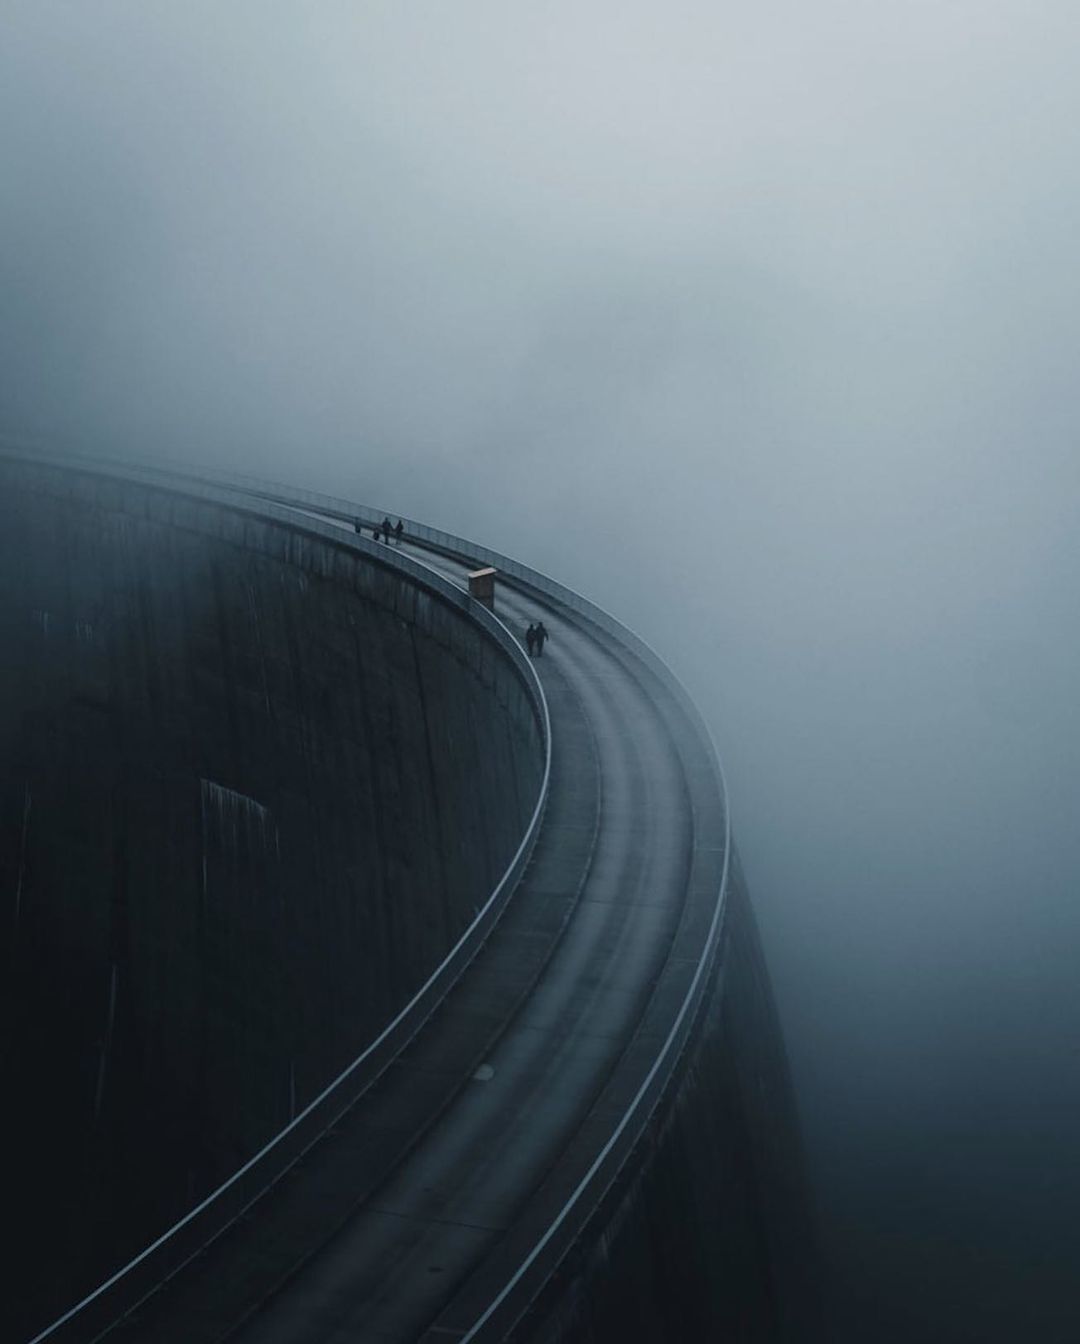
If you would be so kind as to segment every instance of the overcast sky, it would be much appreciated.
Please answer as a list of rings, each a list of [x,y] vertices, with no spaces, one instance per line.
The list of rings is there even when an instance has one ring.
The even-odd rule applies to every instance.
[[[1076,1340],[1079,1189],[1078,818],[1080,199],[1080,6],[1073,0],[806,0],[410,4],[0,0],[0,431],[43,442],[232,465],[359,498],[480,537],[546,569],[607,605],[664,652],[714,723],[791,1047],[826,1240],[836,1340]]]

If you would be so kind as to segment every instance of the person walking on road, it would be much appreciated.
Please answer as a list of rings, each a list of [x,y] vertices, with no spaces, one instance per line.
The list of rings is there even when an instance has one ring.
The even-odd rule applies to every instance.
[[[399,518],[394,527],[394,533],[398,545],[400,546],[402,539],[404,529],[402,520]]]
[[[392,525],[388,516],[384,516],[381,527],[383,538],[388,545],[391,541],[392,529]]]
[[[550,636],[541,620],[536,625],[534,631],[534,637],[537,657],[542,656],[544,644]]]
[[[533,657],[536,639],[536,633],[534,624],[530,623],[526,632],[525,640],[529,656]]]

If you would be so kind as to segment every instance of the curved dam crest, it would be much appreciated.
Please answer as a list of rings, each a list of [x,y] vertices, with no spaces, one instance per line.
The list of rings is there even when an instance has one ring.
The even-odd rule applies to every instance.
[[[5,1125],[8,1150],[22,1155],[4,1209],[21,1292],[4,1339],[28,1335],[137,1251],[278,1131],[399,1010],[465,928],[512,858],[535,804],[543,763],[540,727],[517,671],[475,624],[414,583],[358,555],[218,507],[136,485],[0,461],[0,740],[3,744],[4,883],[13,896],[5,926]]]
[[[0,620],[13,633],[6,679],[3,869],[16,896],[9,990],[20,1015],[7,1052],[29,1082],[17,1144],[66,1154],[25,1181],[28,1291],[17,1305],[49,1344],[220,1344],[496,1344],[599,1344],[636,1338],[812,1342],[820,1337],[813,1228],[789,1072],[752,908],[730,836],[726,791],[709,730],[677,681],[647,645],[584,598],[509,558],[407,519],[403,544],[383,547],[355,534],[380,512],[269,483],[140,465],[0,460],[12,536],[4,540]],[[116,1278],[75,1303],[102,1275],[90,1263],[163,1212],[165,1198],[191,1211]],[[506,629],[464,592],[470,570],[498,569],[497,610],[516,632],[543,618],[551,647],[531,664]],[[69,975],[59,997],[34,972],[34,958]],[[208,1187],[235,1173],[195,1209],[179,1178]],[[67,819],[92,792],[91,824]],[[55,1197],[48,1211],[30,1206],[47,1185]],[[33,558],[27,573],[11,568],[23,546]]]

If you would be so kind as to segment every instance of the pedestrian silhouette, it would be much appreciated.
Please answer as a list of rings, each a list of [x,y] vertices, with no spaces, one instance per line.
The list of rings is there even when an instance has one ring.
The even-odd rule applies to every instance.
[[[380,533],[377,527],[373,531],[373,537],[376,542],[380,541]]]
[[[530,623],[525,636],[526,644],[529,655],[533,656],[536,639],[536,632],[534,624]]]
[[[399,518],[394,528],[395,535],[398,545],[400,545],[404,529],[402,520]]]
[[[535,627],[534,636],[537,656],[542,656],[543,648],[545,642],[550,636],[541,620]]]
[[[381,526],[383,536],[386,542],[389,543],[391,539],[392,525],[388,516],[384,516]]]
[[[362,535],[362,525],[361,520],[358,518],[354,520],[354,530],[357,535]]]

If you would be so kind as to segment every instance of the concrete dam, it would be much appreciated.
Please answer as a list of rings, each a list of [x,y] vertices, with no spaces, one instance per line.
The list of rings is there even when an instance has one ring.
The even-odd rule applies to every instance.
[[[730,832],[724,783],[705,724],[671,673],[639,639],[578,594],[484,547],[407,519],[400,545],[372,538],[381,510],[244,478],[10,454],[0,457],[0,587],[4,922],[8,1290],[0,1314],[0,1339],[18,1344],[406,1341],[812,1340],[818,1335],[813,1238],[790,1081],[764,960]],[[469,571],[497,569],[495,612],[469,594]],[[520,639],[541,618],[552,635],[542,658],[527,658]]]

